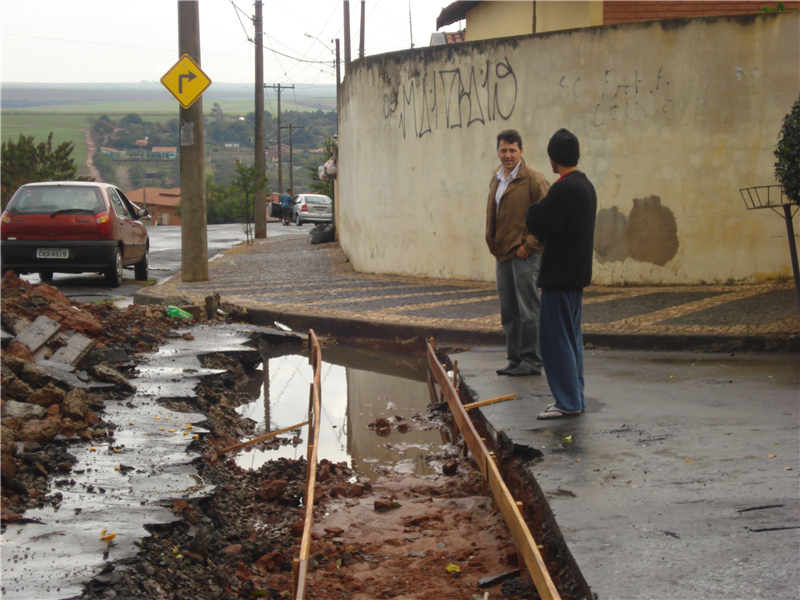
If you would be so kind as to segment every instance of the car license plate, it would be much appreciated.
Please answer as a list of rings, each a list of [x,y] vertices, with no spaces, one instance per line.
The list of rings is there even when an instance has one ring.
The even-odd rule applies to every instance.
[[[69,255],[68,249],[56,248],[38,248],[36,253],[37,258],[46,259],[67,259]]]

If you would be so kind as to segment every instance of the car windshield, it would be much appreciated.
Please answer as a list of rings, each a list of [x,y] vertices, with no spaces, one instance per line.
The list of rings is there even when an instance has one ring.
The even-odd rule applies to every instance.
[[[331,204],[331,200],[327,196],[321,195],[306,195],[305,198],[307,204]]]
[[[94,213],[102,209],[103,205],[97,188],[80,186],[46,186],[28,187],[22,186],[9,203],[6,209],[13,214],[34,214],[62,212],[79,212]]]

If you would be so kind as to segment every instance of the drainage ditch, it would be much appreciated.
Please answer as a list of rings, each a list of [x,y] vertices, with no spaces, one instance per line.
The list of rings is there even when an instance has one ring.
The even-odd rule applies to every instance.
[[[297,337],[253,327],[196,326],[188,339],[176,338],[138,366],[137,393],[126,402],[107,403],[105,419],[118,425],[107,447],[69,446],[79,460],[70,480],[56,484],[51,491],[61,496],[55,507],[26,513],[27,522],[3,531],[3,592],[5,598],[75,599],[87,579],[81,598],[187,598],[280,597],[290,588],[291,557],[296,554],[294,531],[303,518],[302,495],[306,427],[215,462],[214,454],[229,444],[301,422],[307,417],[311,369]],[[325,531],[316,538],[308,598],[442,598],[477,590],[478,579],[512,570],[517,560],[501,521],[481,491],[475,467],[449,439],[446,410],[431,408],[424,357],[328,344],[323,348],[320,501],[314,520]],[[563,599],[592,597],[540,491],[524,464],[531,456],[500,444],[497,457],[514,497],[523,503],[525,517]],[[517,596],[501,593],[499,585],[479,594],[488,598],[531,597],[530,586]],[[462,386],[462,401],[469,402],[467,386]],[[105,532],[116,534],[113,540],[102,539]]]

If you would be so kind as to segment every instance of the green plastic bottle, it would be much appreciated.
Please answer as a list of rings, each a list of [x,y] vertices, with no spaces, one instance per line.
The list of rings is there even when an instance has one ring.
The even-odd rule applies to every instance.
[[[188,319],[194,322],[194,317],[189,313],[175,306],[171,305],[167,307],[166,312],[169,317],[175,318]]]

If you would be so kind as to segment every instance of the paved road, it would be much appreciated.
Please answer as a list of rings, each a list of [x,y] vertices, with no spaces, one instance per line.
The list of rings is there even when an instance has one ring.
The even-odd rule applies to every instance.
[[[473,402],[517,392],[517,399],[480,408],[494,439],[500,433],[513,444],[540,450],[543,459],[529,468],[549,502],[572,553],[592,589],[601,599],[742,598],[796,599],[800,582],[800,501],[798,497],[798,359],[796,355],[725,354],[676,352],[587,351],[585,359],[587,411],[578,418],[538,422],[534,415],[553,400],[545,377],[510,378],[497,376],[493,370],[506,361],[502,347],[484,347],[453,355]]]
[[[134,281],[132,269],[126,269],[121,287],[115,289],[109,288],[102,277],[89,273],[76,275],[55,273],[51,284],[72,300],[80,302],[96,302],[114,298],[116,306],[124,307],[132,303],[134,293],[142,288],[142,283]],[[177,226],[148,227],[150,239],[149,276],[156,279],[159,283],[181,271],[181,228]],[[209,259],[229,248],[244,241],[246,237],[241,224],[208,225],[207,242]],[[267,239],[280,236],[300,236],[307,235],[314,225],[284,227],[277,223],[268,223],[267,232]],[[22,278],[36,285],[40,282],[37,274],[24,275]]]

